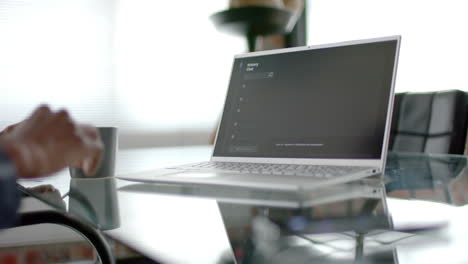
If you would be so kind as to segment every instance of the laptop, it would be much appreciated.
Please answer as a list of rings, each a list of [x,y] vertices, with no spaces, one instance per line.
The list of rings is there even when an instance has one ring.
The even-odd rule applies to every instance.
[[[126,180],[184,185],[214,185],[295,191],[316,189],[325,186],[352,181],[380,174],[384,171],[390,127],[397,64],[401,36],[386,37],[329,44],[281,49],[248,53],[235,56],[223,112],[210,161],[117,176]]]

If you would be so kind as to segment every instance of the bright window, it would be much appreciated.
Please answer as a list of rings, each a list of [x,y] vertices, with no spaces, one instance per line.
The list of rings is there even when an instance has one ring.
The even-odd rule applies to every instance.
[[[444,1],[426,0],[330,0],[308,0],[308,40],[310,44],[314,44],[383,36],[390,35],[402,35],[402,41],[396,87],[396,91],[428,91],[454,89],[468,90],[468,82],[466,78],[466,63],[468,59],[468,35],[466,31],[468,20],[466,13],[466,0],[448,0]]]
[[[217,32],[213,24],[209,19],[210,15],[227,7],[227,1],[171,1],[137,0],[120,0],[116,14],[115,40],[116,90],[120,105],[119,116],[128,130],[171,132],[175,130],[194,130],[211,132],[215,129],[222,107],[229,79],[234,54],[245,52],[246,46],[243,39],[234,37],[225,33]]]
[[[113,4],[111,0],[68,0],[64,1],[44,0],[0,0],[0,127],[24,119],[39,103],[48,103],[56,107],[67,107],[78,119],[98,125],[115,124],[115,117],[112,110],[116,99],[112,96],[114,87],[112,57],[112,25]]]
[[[139,145],[170,145],[208,143],[209,137],[216,127],[224,99],[234,54],[245,52],[244,40],[217,31],[209,19],[210,15],[227,7],[227,2],[217,1],[200,1],[106,0],[0,0],[0,88],[2,95],[0,99],[0,128],[23,119],[40,103],[49,103],[55,108],[67,107],[76,119],[99,126],[115,125],[119,127],[124,147],[130,147],[140,139]]]

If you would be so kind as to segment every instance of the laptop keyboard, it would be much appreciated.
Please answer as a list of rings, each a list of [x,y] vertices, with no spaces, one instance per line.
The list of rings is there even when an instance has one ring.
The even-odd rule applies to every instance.
[[[369,169],[369,167],[343,166],[304,165],[288,164],[271,164],[259,163],[219,162],[211,161],[209,162],[205,162],[176,167],[173,168],[177,169],[202,170],[242,173],[251,174],[286,175],[301,176],[310,176],[324,178],[328,178],[355,173],[364,170]]]

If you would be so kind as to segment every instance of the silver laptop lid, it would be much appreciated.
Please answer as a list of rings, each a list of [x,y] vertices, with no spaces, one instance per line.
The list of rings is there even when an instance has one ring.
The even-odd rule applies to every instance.
[[[396,69],[400,42],[400,36],[389,37],[304,47],[283,49],[243,54],[235,57],[223,113],[218,132],[212,160],[227,161],[344,165],[362,165],[384,168],[390,127]]]

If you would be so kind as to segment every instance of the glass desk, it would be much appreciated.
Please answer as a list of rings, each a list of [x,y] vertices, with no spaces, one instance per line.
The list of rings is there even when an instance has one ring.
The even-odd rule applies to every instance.
[[[468,200],[468,179],[465,156],[389,153],[385,175],[345,184],[337,185],[310,192],[298,193],[252,190],[241,188],[202,187],[198,186],[188,187],[160,184],[146,184],[121,180],[114,178],[88,179],[71,179],[66,170],[46,178],[20,181],[21,190],[51,206],[56,210],[102,233],[109,243],[117,242],[129,247],[155,262],[164,263],[242,263],[436,263],[468,263],[468,253],[465,249],[468,244],[468,209],[465,205]],[[117,175],[209,159],[211,148],[207,146],[194,147],[166,148],[127,150],[118,152]],[[51,185],[55,188],[48,191],[37,187],[46,184]]]

